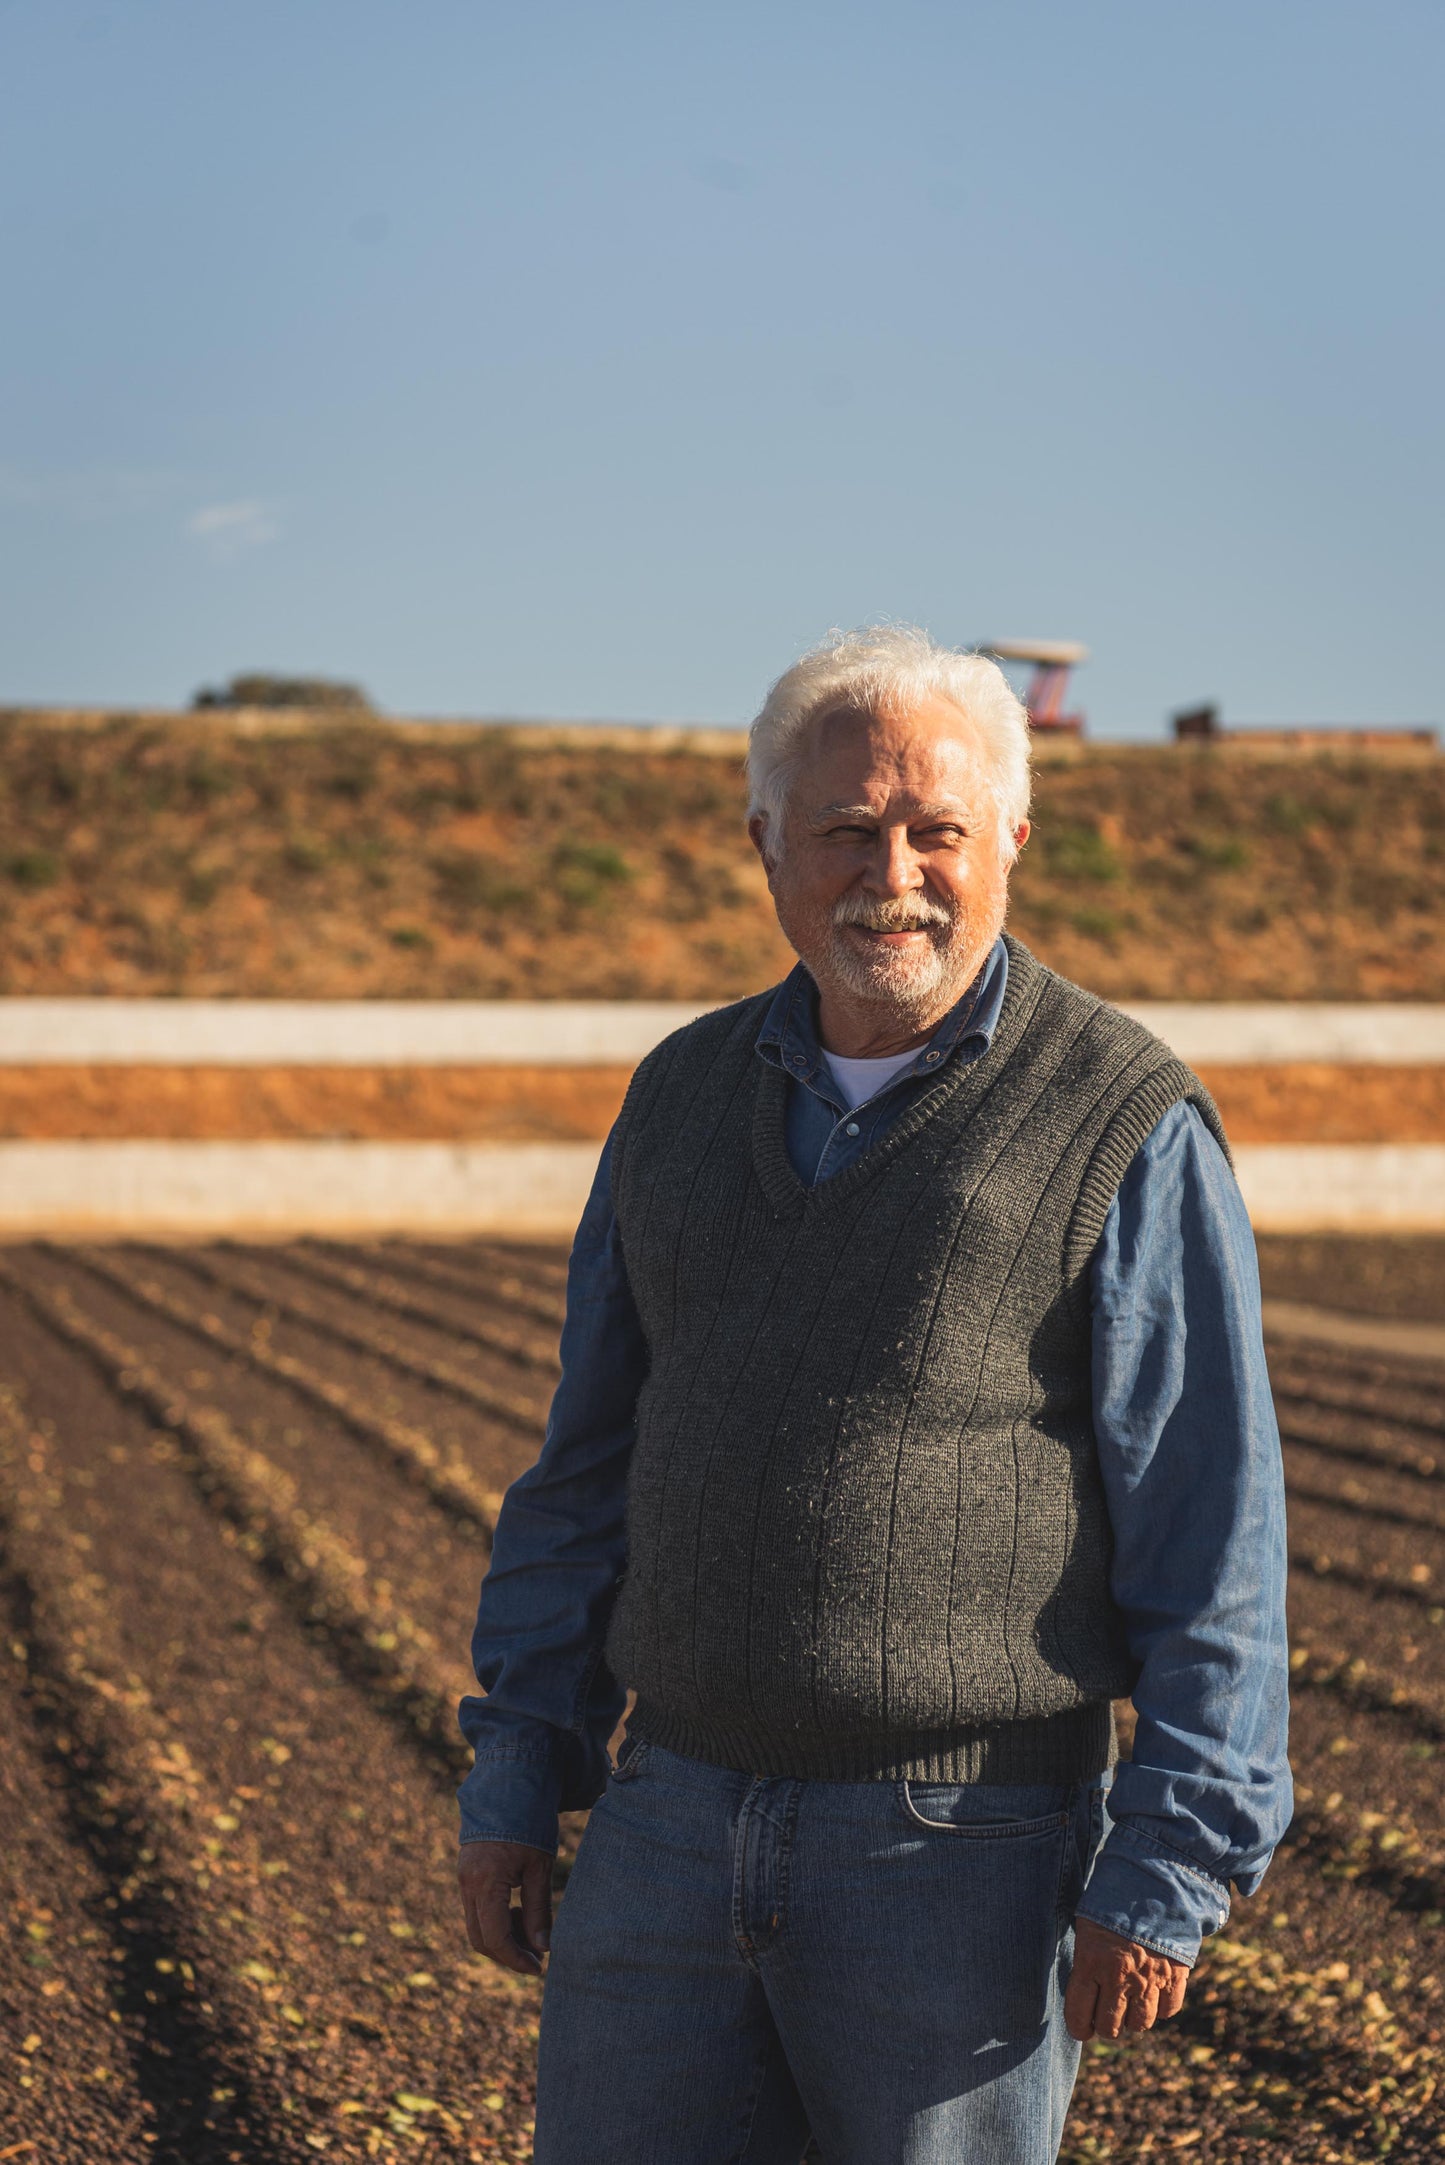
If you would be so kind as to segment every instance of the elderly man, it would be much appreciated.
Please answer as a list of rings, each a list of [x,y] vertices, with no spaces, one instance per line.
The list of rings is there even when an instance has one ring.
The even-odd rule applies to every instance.
[[[1003,931],[1009,868],[1030,830],[1027,719],[994,665],[888,628],[833,639],[778,680],[750,736],[751,832],[798,966],[781,985],[679,1030],[641,1064],[608,1143],[572,1253],[560,1381],[540,1459],[507,1493],[473,1643],[484,1698],[462,1703],[476,1764],[462,1791],[461,1886],[471,1944],[513,1970],[538,1971],[548,1944],[557,1811],[594,1806],[551,1943],[539,2053],[537,2165],[794,2165],[811,2131],[829,2165],[1043,2165],[1057,2155],[1082,2040],[1142,2031],[1179,2009],[1201,1937],[1226,1921],[1230,1884],[1253,1891],[1288,1820],[1282,1478],[1263,1353],[1254,1248],[1217,1113],[1202,1083],[1143,1027],[1048,970]],[[1114,1702],[1133,1695],[1133,1757],[1110,1777]],[[606,1749],[629,1687],[636,1696],[614,1767]]]

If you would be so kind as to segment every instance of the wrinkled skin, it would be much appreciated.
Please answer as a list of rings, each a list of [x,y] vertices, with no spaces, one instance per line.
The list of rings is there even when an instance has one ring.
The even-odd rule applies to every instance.
[[[529,1845],[496,1841],[469,1841],[460,1847],[457,1874],[470,1946],[503,1967],[534,1977],[540,1973],[551,1935],[553,1856]],[[512,1890],[520,1889],[520,1907],[512,1906]]]
[[[1096,2037],[1115,2041],[1122,2034],[1140,2034],[1150,2029],[1156,2021],[1174,2017],[1182,2007],[1189,1976],[1188,1966],[1168,1959],[1085,1918],[1076,1919],[1074,1962],[1065,1998],[1065,2020],[1071,2036],[1081,2043]]]
[[[819,1027],[824,1046],[845,1057],[881,1057],[922,1044],[967,989],[1003,926],[1010,855],[1028,839],[1027,821],[1003,837],[985,747],[976,725],[943,698],[926,696],[895,714],[842,709],[815,720],[795,755],[786,811],[776,825],[757,815],[748,830],[764,864],[780,926],[819,987]]]

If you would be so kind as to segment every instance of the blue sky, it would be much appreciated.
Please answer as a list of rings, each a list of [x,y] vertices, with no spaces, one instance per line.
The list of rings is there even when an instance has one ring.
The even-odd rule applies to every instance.
[[[1094,653],[1077,686],[1096,735],[1158,735],[1170,708],[1214,696],[1233,720],[1442,721],[1432,629],[1440,608],[1442,471],[1441,84],[1445,12],[1423,4],[930,4],[548,5],[222,0],[0,0],[0,701],[182,704],[199,684],[257,665],[352,676],[393,712],[743,721],[771,676],[832,623],[905,616],[956,642],[1020,634],[1083,638]]]

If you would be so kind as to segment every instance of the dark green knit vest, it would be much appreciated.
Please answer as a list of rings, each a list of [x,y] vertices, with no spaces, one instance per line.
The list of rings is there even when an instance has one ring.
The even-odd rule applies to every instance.
[[[608,1664],[639,1695],[631,1727],[657,1744],[742,1771],[799,1778],[1065,1782],[1100,1770],[1112,1753],[1111,1699],[1129,1692],[1134,1675],[1109,1583],[1111,1538],[1091,1418],[1089,1262],[1124,1170],[1163,1112],[1192,1100],[1223,1143],[1217,1113],[1199,1080],[1141,1026],[1048,970],[1010,939],[1008,988],[992,1046],[973,1063],[951,1062],[860,1161],[810,1191],[793,1174],[784,1145],[785,1078],[753,1050],[770,993],[705,1017],[665,1041],[638,1069],[613,1140],[612,1183],[626,1266],[651,1353],[628,1484],[628,1566],[608,1633]]]

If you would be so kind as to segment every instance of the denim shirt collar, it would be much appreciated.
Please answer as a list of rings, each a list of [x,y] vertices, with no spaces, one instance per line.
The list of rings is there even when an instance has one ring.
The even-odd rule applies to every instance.
[[[778,987],[755,1043],[755,1050],[766,1061],[801,1082],[830,1091],[831,1078],[824,1059],[816,1024],[817,994],[813,979],[800,961]],[[972,983],[899,1078],[939,1073],[960,1044],[977,1039],[981,1051],[990,1043],[997,1026],[1007,984],[1008,960],[1004,939],[999,936]]]

